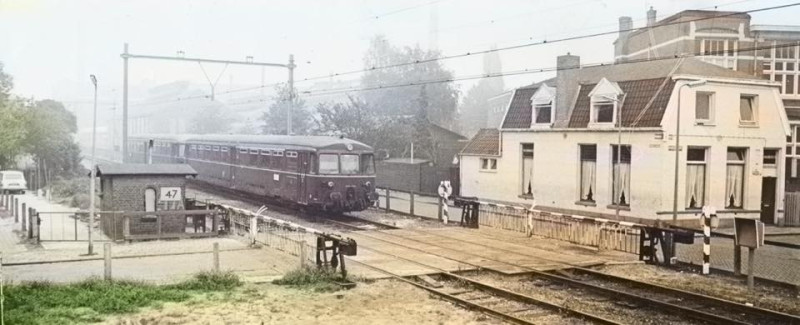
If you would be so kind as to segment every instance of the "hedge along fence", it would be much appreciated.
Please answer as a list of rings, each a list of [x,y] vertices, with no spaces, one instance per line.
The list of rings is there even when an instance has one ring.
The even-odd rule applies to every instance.
[[[629,222],[616,221],[605,219],[552,213],[524,207],[479,201],[479,225],[560,240],[601,249],[620,251],[639,255],[639,244],[641,233],[641,225]]]

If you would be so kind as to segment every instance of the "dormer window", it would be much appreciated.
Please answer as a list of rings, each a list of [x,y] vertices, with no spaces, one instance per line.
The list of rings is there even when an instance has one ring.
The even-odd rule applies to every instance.
[[[531,98],[532,113],[531,126],[550,126],[553,122],[553,111],[556,93],[556,89],[545,84],[542,84],[537,90]]]
[[[589,95],[591,101],[590,120],[590,125],[602,127],[614,126],[617,122],[618,111],[623,94],[617,83],[608,81],[604,77],[594,88]]]
[[[594,112],[594,116],[593,122],[598,123],[614,123],[614,102],[610,101],[604,101],[600,102],[595,102],[593,106]]]
[[[537,105],[534,107],[535,111],[535,117],[534,124],[548,124],[552,123],[552,103],[547,103],[549,104]]]

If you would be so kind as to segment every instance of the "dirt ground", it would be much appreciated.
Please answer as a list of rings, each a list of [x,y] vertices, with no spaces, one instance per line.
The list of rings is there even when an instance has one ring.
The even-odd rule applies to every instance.
[[[223,294],[210,297],[198,297],[186,303],[168,303],[161,307],[143,311],[139,313],[108,319],[104,324],[269,324],[313,324],[317,323],[354,325],[363,324],[501,324],[502,322],[479,313],[466,310],[430,296],[427,292],[393,280],[384,280],[371,283],[359,282],[356,288],[345,291],[322,293],[301,289],[270,284],[249,284],[233,293]]]
[[[626,265],[606,266],[596,269],[602,272],[657,284],[665,286],[708,295],[741,303],[749,303],[758,307],[775,310],[800,316],[800,291],[765,285],[756,285],[754,292],[749,292],[746,285],[742,280],[726,276],[712,274],[708,276],[690,272],[680,272],[651,265],[636,264],[634,265]]]

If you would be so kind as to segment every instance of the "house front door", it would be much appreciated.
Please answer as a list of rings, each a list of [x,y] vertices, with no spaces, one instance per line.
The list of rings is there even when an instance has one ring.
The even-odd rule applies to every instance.
[[[766,224],[773,224],[774,222],[775,205],[776,197],[776,177],[763,177],[762,180],[761,208],[760,220]]]

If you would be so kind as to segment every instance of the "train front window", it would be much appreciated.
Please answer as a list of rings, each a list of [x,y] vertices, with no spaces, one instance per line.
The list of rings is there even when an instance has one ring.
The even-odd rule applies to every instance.
[[[360,170],[359,160],[359,156],[351,154],[342,154],[340,160],[341,158],[341,174],[358,174]]]
[[[339,156],[335,154],[319,154],[319,174],[339,174]]]
[[[361,173],[364,174],[370,175],[375,173],[375,171],[373,155],[369,154],[367,154],[362,156],[362,160]]]

